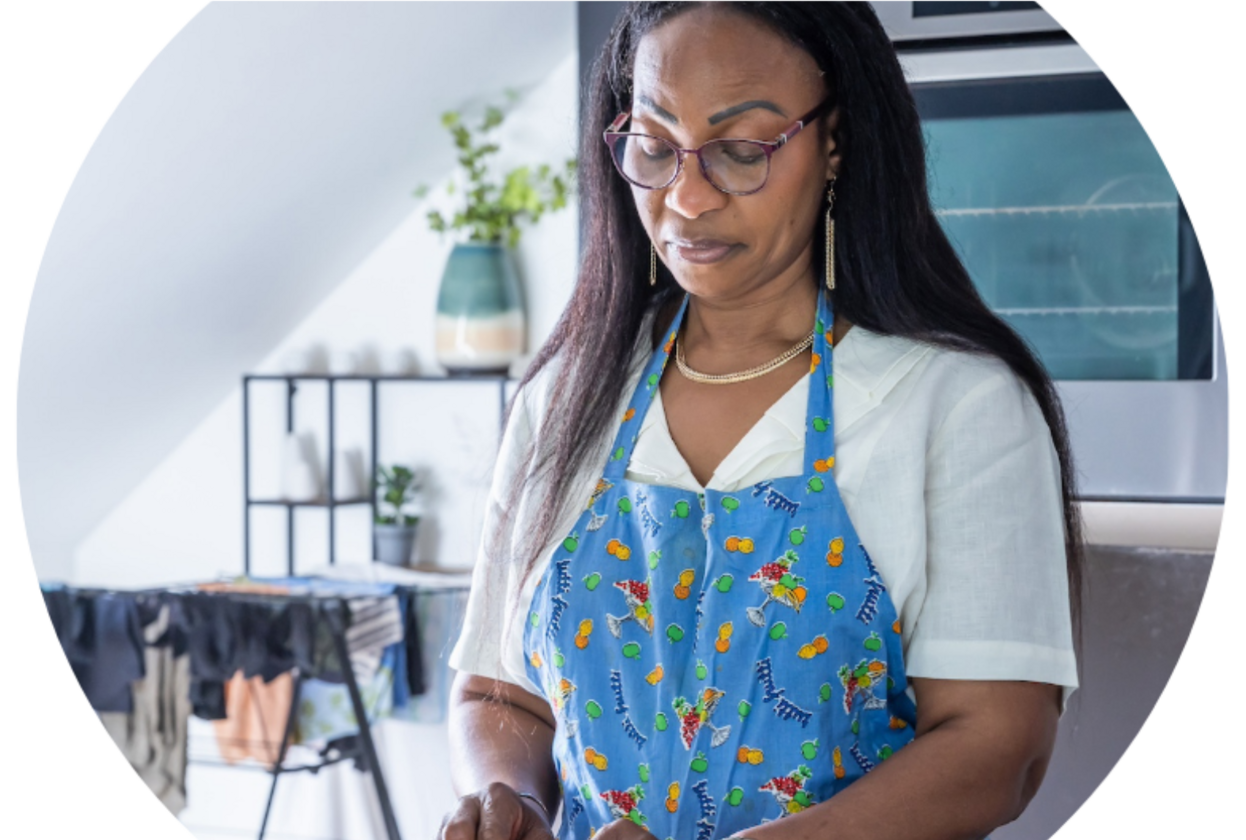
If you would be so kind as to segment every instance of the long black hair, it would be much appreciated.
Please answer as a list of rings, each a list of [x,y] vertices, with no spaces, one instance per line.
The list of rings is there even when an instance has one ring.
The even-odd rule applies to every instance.
[[[984,303],[936,218],[929,199],[924,141],[917,109],[893,47],[870,4],[862,2],[735,2],[714,4],[750,16],[813,56],[841,110],[835,138],[844,155],[836,181],[835,308],[850,322],[879,334],[901,336],[948,348],[998,357],[1027,385],[1047,421],[1060,464],[1069,587],[1075,637],[1080,648],[1083,542],[1072,459],[1063,413],[1051,379],[1027,344]],[[615,428],[632,359],[645,316],[683,292],[663,266],[656,287],[648,284],[649,241],[626,183],[618,176],[600,133],[621,111],[630,109],[635,51],[641,38],[659,24],[702,3],[631,2],[622,11],[593,67],[581,120],[580,180],[584,243],[578,279],[568,306],[522,379],[521,389],[556,359],[559,366],[543,413],[542,452],[529,451],[510,491],[513,501],[540,485],[557,489],[550,495],[567,497],[588,458],[598,457],[604,436]],[[576,497],[527,506],[541,512],[512,542],[522,578],[532,573],[562,516],[586,500]],[[499,529],[509,528],[506,513],[518,507],[509,503],[500,514]],[[810,232],[821,248],[821,232]]]

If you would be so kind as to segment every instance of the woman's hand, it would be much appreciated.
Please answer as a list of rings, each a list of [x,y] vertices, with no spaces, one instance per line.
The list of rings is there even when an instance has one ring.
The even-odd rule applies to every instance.
[[[449,720],[452,783],[456,793],[468,792],[444,821],[437,840],[552,840],[549,822],[558,805],[560,795],[558,778],[551,753],[556,723],[549,703],[518,686],[460,672],[452,687]],[[541,804],[518,795],[517,791],[530,792]]]
[[[593,840],[654,840],[654,836],[646,829],[638,825],[631,820],[624,817],[615,820],[608,824],[594,835]]]
[[[546,818],[540,807],[527,798],[519,796],[512,788],[501,782],[494,782],[484,789],[461,797],[456,809],[444,818],[436,840],[553,840],[553,835]]]

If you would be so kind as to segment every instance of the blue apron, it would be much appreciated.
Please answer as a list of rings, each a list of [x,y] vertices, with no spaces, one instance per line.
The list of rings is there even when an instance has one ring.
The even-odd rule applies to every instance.
[[[655,350],[624,414],[603,474],[575,527],[556,550],[536,589],[523,639],[527,673],[551,704],[558,724],[553,751],[564,795],[560,840],[584,840],[616,818],[627,817],[660,838],[711,840],[802,810],[831,797],[912,740],[917,711],[907,693],[897,612],[844,507],[835,482],[831,347],[832,312],[826,294],[820,294],[807,411],[804,475],[764,481],[734,492],[693,492],[624,478],[641,422],[652,401],[689,303],[686,294],[665,344]]]

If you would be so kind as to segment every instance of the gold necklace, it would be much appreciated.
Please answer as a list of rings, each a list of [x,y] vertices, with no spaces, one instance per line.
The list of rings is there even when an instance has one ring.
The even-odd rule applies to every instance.
[[[741,382],[760,377],[780,367],[803,352],[812,345],[816,333],[812,331],[802,341],[771,361],[741,372],[725,374],[706,374],[691,369],[687,364],[684,357],[684,349],[682,341],[676,340],[676,363],[681,374],[693,381],[706,384],[729,384]]]

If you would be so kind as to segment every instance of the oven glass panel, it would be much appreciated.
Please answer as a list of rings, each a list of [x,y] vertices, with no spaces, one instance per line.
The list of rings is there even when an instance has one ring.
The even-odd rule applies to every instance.
[[[1066,380],[1167,380],[1183,378],[1179,366],[1179,199],[1174,184],[1140,124],[1128,110],[1088,110],[1071,113],[1030,113],[925,119],[932,198],[938,217],[987,303],[1031,343],[1054,378]]]

